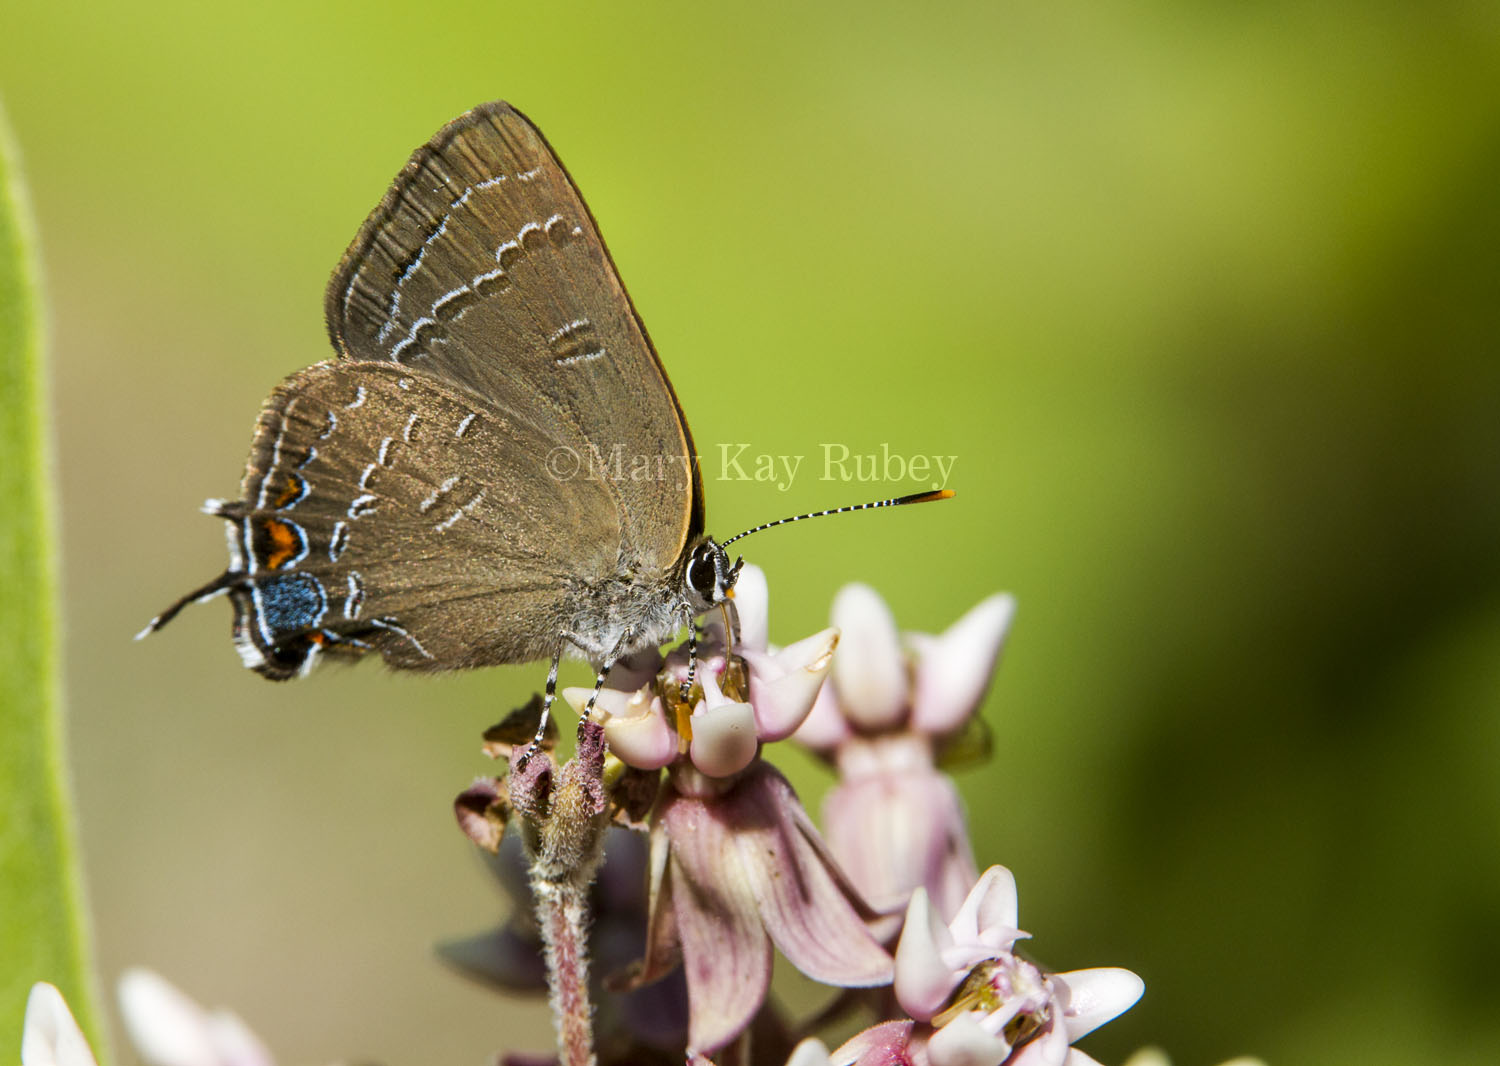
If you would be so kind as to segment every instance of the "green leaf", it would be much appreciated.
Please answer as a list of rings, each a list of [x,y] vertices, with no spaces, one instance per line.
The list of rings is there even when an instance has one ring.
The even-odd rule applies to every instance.
[[[16,148],[4,115],[0,111],[0,1062],[19,1055],[23,1009],[30,986],[41,979],[59,986],[86,1032],[93,1030],[84,912],[66,783],[57,647],[57,588],[42,331],[32,226]]]

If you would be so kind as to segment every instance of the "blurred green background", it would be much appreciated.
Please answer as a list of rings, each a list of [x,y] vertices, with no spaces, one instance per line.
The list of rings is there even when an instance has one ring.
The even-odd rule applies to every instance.
[[[1500,1059],[1500,506],[1500,8],[1491,3],[649,5],[80,3],[6,4],[0,77],[38,209],[54,351],[71,745],[99,957],[108,979],[137,962],[246,1017],[287,1062],[483,1063],[497,1047],[547,1046],[545,1010],[504,1004],[437,967],[430,942],[493,925],[504,906],[448,814],[451,797],[487,766],[477,734],[543,679],[535,666],[446,679],[396,677],[369,663],[276,687],[239,668],[222,602],[198,608],[145,645],[129,637],[172,598],[223,569],[221,524],[194,512],[205,496],[234,496],[259,402],[283,375],[326,356],[321,291],[336,260],[409,152],[452,116],[485,99],[505,96],[537,119],[588,197],[710,460],[724,443],[810,458],[792,487],[709,479],[710,528],[722,535],[788,513],[925,487],[818,480],[820,445],[956,457],[953,503],[775,531],[746,544],[773,582],[773,638],[793,639],[823,624],[835,589],[853,579],[878,585],[909,629],[939,629],[993,590],[1013,590],[1020,613],[987,713],[997,739],[994,763],[963,775],[980,860],[1014,868],[1035,953],[1057,969],[1116,963],[1144,975],[1146,999],[1085,1045],[1106,1063],[1157,1041],[1183,1066],[1253,1051],[1278,1064],[1491,1063]],[[827,780],[808,760],[777,751],[813,807]]]

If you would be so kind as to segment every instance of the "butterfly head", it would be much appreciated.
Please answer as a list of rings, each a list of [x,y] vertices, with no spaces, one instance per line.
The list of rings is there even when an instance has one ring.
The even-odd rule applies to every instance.
[[[702,613],[722,603],[732,596],[732,591],[743,563],[743,559],[737,559],[731,564],[726,550],[710,537],[704,537],[689,551],[683,573],[683,591],[685,600],[696,613]]]

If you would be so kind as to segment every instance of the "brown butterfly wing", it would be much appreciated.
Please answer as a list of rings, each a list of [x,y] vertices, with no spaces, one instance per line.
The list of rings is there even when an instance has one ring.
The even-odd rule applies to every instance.
[[[552,654],[581,597],[613,573],[620,534],[612,498],[599,479],[549,480],[543,465],[554,448],[577,446],[576,438],[559,439],[520,412],[477,401],[464,390],[391,363],[335,361],[303,369],[276,389],[261,415],[230,536],[247,577],[230,591],[237,608],[236,634],[247,663],[273,675],[300,670],[313,652],[378,650],[393,667],[442,669],[524,661]],[[501,476],[475,456],[501,456],[506,466]],[[563,563],[552,546],[564,541],[579,546]]]
[[[538,130],[521,113],[499,101],[476,108],[446,126],[413,156],[362,228],[330,282],[324,306],[332,343],[346,359],[394,361],[443,379],[507,410],[525,410],[558,439],[575,438],[585,443],[579,462],[605,481],[618,512],[621,558],[649,572],[669,572],[703,527],[702,489],[690,435],[674,392],[620,280],[594,221],[570,177]],[[579,545],[572,540],[558,545],[559,562]]]

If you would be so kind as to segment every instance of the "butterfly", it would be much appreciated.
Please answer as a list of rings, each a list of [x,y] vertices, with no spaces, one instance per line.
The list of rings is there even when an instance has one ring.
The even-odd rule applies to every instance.
[[[209,500],[204,509],[226,521],[230,564],[220,576],[176,601],[140,634],[159,630],[189,603],[227,594],[234,609],[232,640],[246,666],[275,681],[303,675],[320,656],[378,655],[391,667],[424,672],[551,659],[545,706],[552,702],[560,658],[570,652],[600,666],[599,684],[617,658],[657,645],[730,597],[742,560],[731,562],[725,545],[787,518],[718,542],[705,533],[703,483],[693,441],[677,397],[585,203],[539,129],[509,104],[493,101],[457,117],[414,153],[347,249],[325,292],[325,319],[336,357],[296,372],[276,387],[260,412],[238,500]],[[918,494],[816,514],[943,498],[946,491]]]

